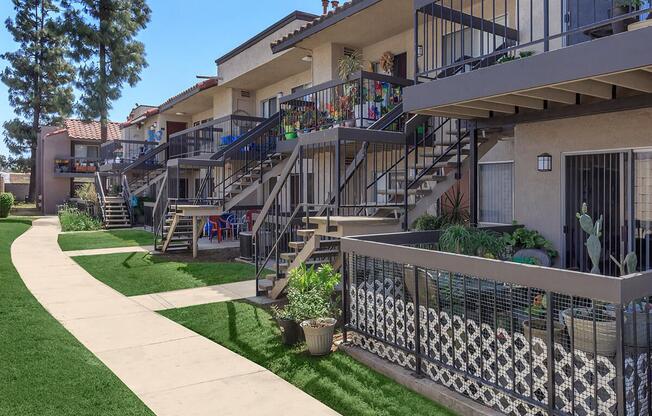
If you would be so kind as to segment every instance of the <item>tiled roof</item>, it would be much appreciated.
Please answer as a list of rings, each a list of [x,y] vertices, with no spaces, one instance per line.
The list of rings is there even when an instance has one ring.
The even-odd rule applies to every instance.
[[[99,121],[86,121],[75,119],[66,119],[64,122],[65,129],[56,130],[46,135],[46,137],[66,132],[70,138],[82,140],[101,140],[101,126]],[[108,122],[108,140],[118,140],[121,138],[120,127],[120,123]]]
[[[199,92],[215,86],[218,84],[218,80],[214,78],[211,78],[206,80],[202,81],[183,91],[168,99],[159,107],[159,111],[163,111],[188,98]]]
[[[325,14],[317,17],[317,18],[298,29],[286,35],[280,39],[272,43],[271,46],[273,49],[283,43],[292,39],[314,27],[330,21],[333,17],[340,17],[345,12],[355,6],[357,6],[363,3],[369,3],[369,5],[376,3],[376,1],[362,0],[350,0]],[[281,52],[278,50],[274,50],[274,52]],[[301,39],[297,39],[298,42]]]

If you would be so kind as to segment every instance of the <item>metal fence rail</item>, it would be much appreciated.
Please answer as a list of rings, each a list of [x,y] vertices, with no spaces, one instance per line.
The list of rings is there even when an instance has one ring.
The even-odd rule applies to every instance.
[[[532,54],[553,50],[626,31],[630,24],[646,19],[652,8],[650,0],[566,0],[415,0],[415,58],[416,78],[419,82],[439,79],[528,56]]]
[[[514,415],[650,415],[652,374],[650,364],[652,339],[651,272],[616,278],[445,253],[411,246],[435,246],[437,233],[403,233],[370,238],[343,238],[345,340],[504,413]]]

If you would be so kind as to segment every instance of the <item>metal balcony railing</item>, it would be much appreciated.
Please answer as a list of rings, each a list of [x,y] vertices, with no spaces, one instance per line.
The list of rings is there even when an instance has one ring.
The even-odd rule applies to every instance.
[[[134,162],[151,150],[159,146],[158,142],[141,141],[131,140],[112,140],[101,145],[100,152],[100,157],[104,164],[127,165]]]
[[[402,88],[413,84],[411,80],[362,71],[352,75],[348,81],[335,80],[299,91],[280,100],[281,109],[283,113],[282,126],[286,139],[296,138],[297,134],[338,126],[367,128],[377,120],[390,111],[402,101]]]
[[[172,135],[168,138],[169,146],[169,158],[194,158],[208,157],[235,142],[240,137],[252,129],[265,119],[262,118],[232,114],[191,128]]]
[[[652,10],[651,0],[495,0],[415,0],[415,64],[417,81],[422,82],[444,78],[457,74],[530,56],[630,30],[632,24],[646,19]]]
[[[98,169],[99,163],[100,161],[96,158],[86,158],[64,157],[59,157],[55,159],[54,174],[86,174],[93,175]]]
[[[341,245],[344,257],[343,284],[344,340],[434,381],[508,415],[600,415],[637,416],[650,414],[652,390],[651,348],[652,344],[652,272],[637,273],[619,278],[441,252],[436,250],[440,232],[432,231],[343,238]]]

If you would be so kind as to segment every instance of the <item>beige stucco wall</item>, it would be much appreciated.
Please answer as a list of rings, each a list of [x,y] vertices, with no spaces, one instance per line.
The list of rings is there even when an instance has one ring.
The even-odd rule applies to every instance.
[[[555,244],[556,248],[561,249],[563,240],[562,227],[562,201],[563,195],[562,172],[562,159],[564,153],[629,148],[652,147],[652,109],[639,110],[519,125],[515,129],[514,151],[515,155],[515,217],[518,222],[538,230]],[[552,172],[542,173],[537,171],[537,155],[547,152],[553,156]]]
[[[70,183],[71,179],[66,177],[55,177],[54,175],[56,158],[63,158],[71,156],[71,142],[66,132],[58,134],[44,137],[40,145],[42,145],[42,164],[40,165],[41,173],[41,185],[42,207],[44,214],[56,214],[56,206],[66,201],[70,196]]]
[[[305,71],[305,72],[291,76],[280,81],[257,90],[252,94],[255,96],[256,102],[255,115],[262,116],[260,102],[264,100],[275,97],[280,93],[284,95],[289,95],[293,88],[311,83],[311,71]]]
[[[303,26],[306,22],[302,20],[295,20],[269,35],[225,62],[219,66],[219,75],[222,79],[221,83],[225,84],[237,77],[260,66],[285,52],[274,55],[270,47],[273,42],[281,38],[287,34]]]
[[[395,55],[407,52],[407,72],[408,78],[412,78],[414,73],[414,31],[411,29],[409,30],[377,43],[363,48],[363,58],[367,63],[367,65],[372,62],[378,62],[383,54],[388,51]]]

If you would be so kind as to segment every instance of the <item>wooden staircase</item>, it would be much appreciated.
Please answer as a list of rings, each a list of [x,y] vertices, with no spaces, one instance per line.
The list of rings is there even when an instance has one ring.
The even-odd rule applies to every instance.
[[[102,208],[101,206],[104,220],[104,227],[108,229],[121,228],[131,228],[131,222],[129,210],[127,203],[122,196],[106,196]]]
[[[187,250],[192,248],[192,240],[193,236],[192,223],[192,219],[189,217],[185,217],[170,209],[166,215],[163,227],[162,238],[156,249],[163,252],[181,250]]]

